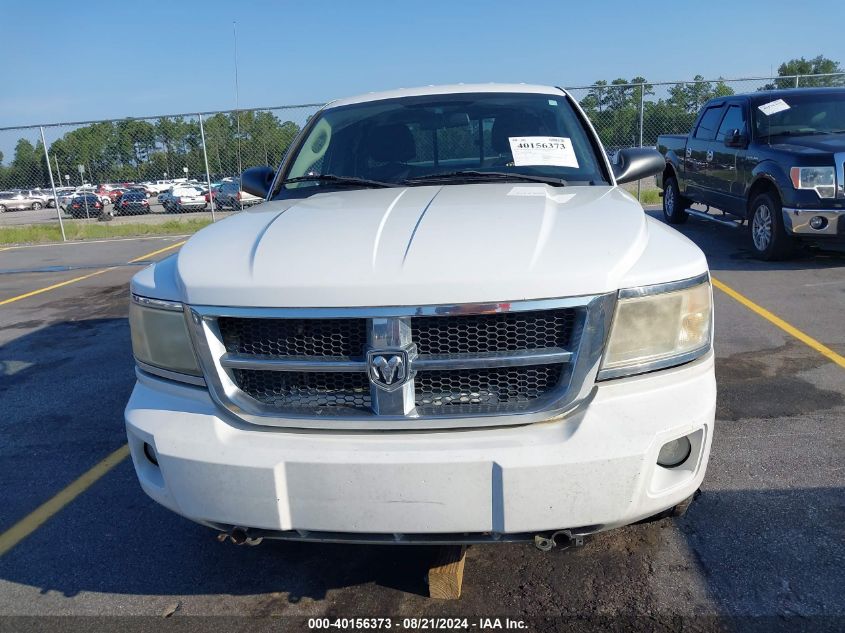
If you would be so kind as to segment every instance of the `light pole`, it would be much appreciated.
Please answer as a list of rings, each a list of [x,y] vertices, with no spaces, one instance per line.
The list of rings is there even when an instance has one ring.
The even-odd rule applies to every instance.
[[[82,194],[85,206],[86,216],[87,219],[90,219],[90,217],[87,199],[87,195],[84,189],[84,178],[85,166],[82,164],[78,164],[78,170],[80,175]]]
[[[187,180],[189,170],[187,166],[184,166],[183,169],[184,175],[185,173],[185,177]]]
[[[163,179],[166,180],[167,178],[167,171],[164,171],[163,174]]]

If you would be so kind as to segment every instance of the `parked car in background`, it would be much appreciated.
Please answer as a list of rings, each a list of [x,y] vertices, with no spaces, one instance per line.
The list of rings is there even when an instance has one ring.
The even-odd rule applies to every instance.
[[[41,203],[41,207],[32,206],[35,208],[52,207],[55,203],[53,197],[52,192],[44,189],[36,188],[37,189],[21,190],[20,191],[23,195]]]
[[[177,186],[169,191],[167,195],[162,201],[163,206],[167,211],[174,212],[181,212],[195,210],[202,210],[206,208],[207,203],[203,194],[197,188],[181,186]]]
[[[141,192],[149,198],[157,194],[146,186],[142,185],[133,185],[127,188],[130,191]]]
[[[253,195],[241,189],[239,182],[234,182],[231,181],[222,183],[217,193],[216,202],[217,207],[221,209],[229,208],[238,210],[252,206],[263,202],[263,199]]]
[[[220,184],[216,185],[212,184],[211,190],[204,193],[205,201],[209,203],[213,200],[217,201],[216,200],[220,189]]]
[[[105,207],[97,195],[92,193],[85,193],[72,198],[66,208],[66,212],[73,218],[94,218],[98,217]]]
[[[71,201],[78,196],[82,195],[83,191],[71,188],[66,190],[59,195],[59,205],[62,210],[66,210]]]
[[[113,216],[124,215],[135,215],[150,213],[150,207],[148,199],[145,193],[141,191],[128,191],[115,201],[114,206],[107,213]]]
[[[157,181],[141,183],[145,188],[151,192],[151,195],[157,195],[166,191],[173,187],[173,182],[169,180],[155,180]]]
[[[116,203],[123,195],[129,191],[127,188],[117,187],[107,191],[107,194],[112,204]]]
[[[15,190],[17,191],[0,192],[0,212],[15,210],[40,209],[45,206],[45,200],[40,196],[32,195],[29,190],[25,191]]]
[[[665,157],[667,166],[656,182],[663,190],[663,208],[665,219],[672,224],[685,223],[690,214],[735,226],[746,221],[749,225],[749,246],[756,257],[767,261],[786,258],[800,239],[845,243],[845,88],[816,88],[767,91],[717,98],[706,102],[689,135],[659,135],[657,148]],[[721,210],[734,218],[714,217],[703,211],[688,208],[694,202]]]

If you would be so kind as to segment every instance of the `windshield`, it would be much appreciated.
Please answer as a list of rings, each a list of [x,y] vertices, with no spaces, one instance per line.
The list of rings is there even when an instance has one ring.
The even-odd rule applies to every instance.
[[[845,91],[837,90],[829,92],[789,95],[756,103],[754,109],[755,138],[764,138],[782,135],[821,135],[845,132]]]
[[[520,177],[550,180],[550,184],[607,184],[607,179],[581,121],[563,94],[468,93],[462,94],[417,96],[377,101],[327,109],[319,114],[293,156],[283,180],[298,179],[283,185],[281,193],[313,193],[315,187],[328,188],[343,186],[392,186],[422,184],[446,184],[493,179],[519,181]]]

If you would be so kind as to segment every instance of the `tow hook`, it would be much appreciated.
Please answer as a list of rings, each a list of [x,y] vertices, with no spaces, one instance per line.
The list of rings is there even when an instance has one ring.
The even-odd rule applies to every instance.
[[[557,547],[562,551],[569,549],[583,546],[584,542],[584,535],[573,535],[570,530],[560,530],[551,534],[551,536],[536,535],[534,538],[534,544],[537,549],[544,552],[548,552]]]
[[[263,537],[252,537],[250,536],[247,528],[235,527],[227,532],[222,532],[217,535],[217,540],[222,543],[229,540],[236,545],[258,546],[263,541]]]

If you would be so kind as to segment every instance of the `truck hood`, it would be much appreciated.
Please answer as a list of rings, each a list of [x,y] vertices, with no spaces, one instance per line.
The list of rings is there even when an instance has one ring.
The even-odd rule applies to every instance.
[[[263,307],[326,307],[408,305],[504,301],[595,294],[614,290],[645,249],[649,232],[644,212],[635,199],[617,187],[595,186],[558,188],[540,184],[486,183],[323,192],[304,199],[269,202],[208,227],[191,238],[179,253],[175,268],[181,299],[195,305],[227,305]]]
[[[782,151],[794,153],[809,154],[832,154],[840,152],[845,152],[845,134],[832,134],[828,135],[813,135],[789,137],[784,137],[777,143],[771,144],[772,148]]]

